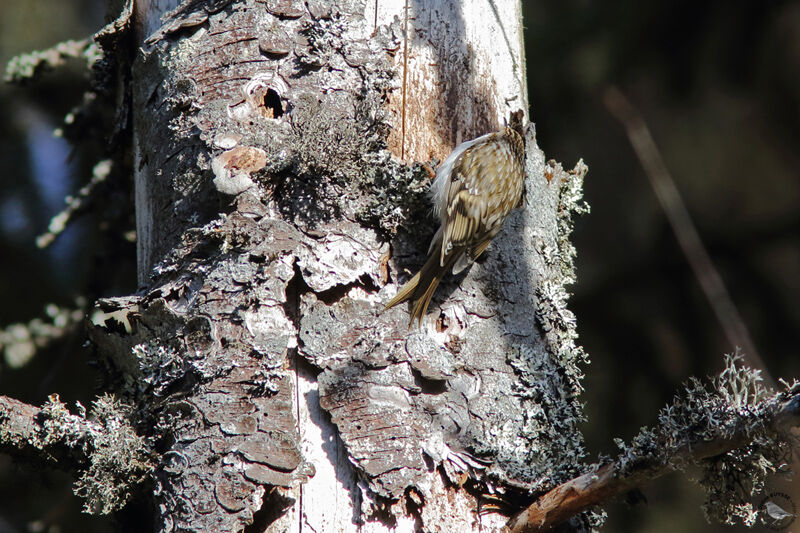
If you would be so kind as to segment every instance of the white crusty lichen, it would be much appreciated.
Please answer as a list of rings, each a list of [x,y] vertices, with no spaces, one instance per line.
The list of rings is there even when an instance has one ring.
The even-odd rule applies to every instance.
[[[583,198],[583,182],[588,169],[582,158],[562,181],[560,185],[557,226],[559,256],[561,260],[561,272],[566,284],[571,284],[577,281],[574,264],[574,260],[577,254],[576,250],[570,239],[574,224],[572,215],[581,215],[590,213],[590,206]]]
[[[545,178],[549,175],[553,187],[558,187],[558,201],[555,218],[547,221],[555,224],[555,231],[534,233],[534,246],[544,261],[543,278],[536,283],[536,318],[547,344],[541,346],[520,345],[508,353],[507,363],[514,369],[516,381],[512,388],[513,395],[524,403],[522,419],[518,424],[505,426],[493,435],[500,441],[514,443],[500,451],[500,461],[513,479],[529,480],[532,492],[545,491],[583,472],[585,452],[582,436],[576,425],[584,419],[580,402],[582,366],[588,363],[588,356],[578,343],[577,322],[574,313],[568,309],[569,294],[568,286],[576,281],[574,262],[575,249],[569,239],[573,226],[573,216],[589,211],[582,197],[582,183],[588,168],[580,161],[573,170],[565,173],[558,164],[550,163],[551,171],[545,170]],[[601,513],[590,511],[575,519],[588,530],[598,526],[604,521]]]
[[[142,375],[130,380],[137,385],[139,392],[150,389],[156,397],[160,396],[172,383],[186,374],[186,367],[184,359],[176,350],[161,345],[158,339],[150,342],[136,345],[132,348],[132,352],[138,363]]]
[[[33,445],[43,449],[54,446],[64,446],[82,461],[81,473],[74,487],[75,494],[85,499],[84,512],[95,514],[108,514],[121,508],[129,499],[132,489],[146,478],[152,467],[148,459],[147,447],[144,439],[136,433],[129,420],[129,408],[110,395],[103,395],[94,401],[88,417],[79,403],[79,414],[71,414],[55,393],[42,408],[40,415],[40,426],[34,437]]]
[[[523,479],[537,479],[537,485],[550,488],[551,484],[563,482],[576,474],[585,454],[581,435],[575,428],[575,424],[584,419],[576,397],[570,397],[563,388],[562,370],[553,360],[540,350],[526,346],[520,346],[518,355],[509,358],[508,362],[514,369],[519,381],[512,386],[513,394],[527,400],[521,425],[510,426],[506,429],[518,432],[515,437],[519,442],[510,451],[518,456],[516,462],[519,468],[524,468]]]
[[[557,257],[559,261],[557,266],[558,272],[555,276],[541,281],[537,287],[537,319],[547,334],[553,355],[559,360],[567,379],[572,398],[577,404],[577,397],[582,391],[581,381],[584,376],[580,365],[589,363],[588,355],[578,343],[577,322],[574,313],[568,309],[567,305],[570,294],[566,288],[577,281],[574,262],[576,251],[570,239],[574,224],[572,216],[588,213],[590,209],[588,204],[583,200],[583,180],[589,169],[581,159],[572,171],[564,172],[559,165],[552,162],[548,163],[552,171],[546,171],[552,178],[560,180],[559,199],[556,222],[557,226],[557,253],[551,253],[552,257]]]
[[[786,385],[784,391],[776,393],[764,387],[760,372],[743,365],[741,354],[726,355],[726,367],[707,387],[694,377],[687,384],[684,391],[659,413],[657,427],[642,429],[629,446],[617,440],[622,452],[617,461],[618,475],[624,475],[645,461],[649,464],[664,464],[676,469],[682,469],[689,464],[697,464],[702,471],[696,480],[707,494],[703,509],[708,520],[729,524],[739,521],[748,526],[754,525],[759,513],[750,500],[762,491],[768,474],[777,472],[786,473],[790,461],[792,444],[789,437],[774,421],[775,415],[790,396],[800,392],[800,384]],[[714,442],[742,443],[733,449],[707,458],[697,457],[699,447]]]

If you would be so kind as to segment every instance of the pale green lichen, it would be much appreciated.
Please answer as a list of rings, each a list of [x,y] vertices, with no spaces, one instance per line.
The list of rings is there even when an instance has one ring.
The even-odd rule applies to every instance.
[[[748,526],[754,525],[759,513],[750,500],[763,490],[767,475],[777,472],[785,473],[785,467],[790,462],[792,446],[788,436],[776,430],[770,422],[773,415],[790,394],[796,394],[800,388],[797,384],[787,385],[784,391],[776,393],[764,387],[759,370],[754,370],[743,365],[741,354],[726,355],[726,368],[706,387],[698,379],[691,379],[683,392],[659,413],[658,427],[642,429],[629,445],[616,441],[622,452],[617,460],[618,472],[621,476],[644,460],[651,464],[669,464],[672,468],[683,469],[692,458],[687,452],[700,443],[746,436],[748,443],[741,447],[711,458],[698,461],[701,473],[697,480],[706,492],[706,501],[702,508],[708,520],[731,524],[739,521]]]
[[[702,462],[703,475],[698,481],[706,492],[707,497],[703,509],[707,519],[733,525],[738,520],[748,526],[754,526],[759,512],[751,503],[753,496],[763,491],[767,477],[777,472],[789,473],[784,467],[791,463],[792,445],[787,436],[776,432],[760,421],[780,403],[783,394],[774,394],[764,387],[759,370],[753,370],[739,364],[741,359],[737,356],[728,356],[726,368],[714,382],[716,395],[727,410],[728,417],[709,417],[709,423],[714,423],[714,429],[729,434],[744,426],[752,439],[749,445],[729,452],[719,457]],[[719,409],[717,402],[713,402],[711,406]]]
[[[136,380],[139,392],[148,391],[157,397],[162,395],[171,384],[186,374],[186,364],[184,358],[175,350],[161,345],[158,339],[144,344],[138,344],[132,348],[132,352],[138,363],[141,374]]]
[[[43,448],[62,444],[83,459],[83,467],[74,487],[74,492],[85,500],[84,511],[93,514],[108,514],[123,507],[130,497],[132,489],[147,477],[152,468],[144,438],[136,433],[129,420],[129,408],[110,395],[101,396],[93,404],[88,417],[82,407],[78,404],[79,414],[72,415],[56,394],[52,395],[41,411],[41,425],[32,445]]]
[[[302,95],[297,99],[291,117],[295,172],[302,176],[323,176],[338,184],[346,184],[350,186],[369,170],[372,162],[367,155],[381,153],[388,127],[382,116],[380,99],[378,94],[368,93],[352,102],[343,98],[325,96],[323,103],[310,94]],[[383,154],[388,161],[389,153]]]
[[[424,233],[431,225],[429,218],[431,211],[428,190],[431,178],[428,170],[422,164],[404,165],[388,160],[384,166],[374,167],[376,171],[363,176],[362,184],[372,193],[367,204],[359,211],[358,218],[365,223],[391,234],[396,233],[402,225],[410,233]]]
[[[550,357],[542,351],[525,345],[518,347],[519,353],[507,359],[519,378],[511,389],[515,395],[526,400],[522,423],[514,426],[509,425],[508,430],[517,433],[503,437],[516,439],[520,444],[509,451],[522,455],[516,465],[525,465],[526,471],[514,473],[517,478],[537,480],[537,490],[546,490],[579,474],[581,462],[585,455],[582,436],[574,427],[583,417],[577,398],[566,395],[561,377],[563,370],[556,362],[557,358]],[[501,457],[506,463],[510,459]]]

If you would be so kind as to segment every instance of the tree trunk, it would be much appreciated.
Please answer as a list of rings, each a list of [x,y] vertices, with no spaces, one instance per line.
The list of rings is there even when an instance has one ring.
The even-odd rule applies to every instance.
[[[273,0],[188,2],[165,15],[161,3],[135,2],[133,40],[142,47],[134,63],[131,83],[140,285],[138,296],[103,300],[97,306],[124,327],[109,322],[92,328],[92,339],[120,376],[119,390],[136,405],[141,428],[160,453],[154,475],[160,530],[239,531],[255,521],[254,531],[381,531],[386,530],[499,531],[507,519],[499,513],[478,514],[483,502],[496,509],[550,489],[580,473],[583,448],[579,432],[582,349],[575,344],[574,317],[565,307],[574,251],[568,240],[571,213],[581,210],[582,163],[569,173],[545,159],[528,127],[526,206],[511,216],[482,259],[463,274],[446,278],[419,330],[407,330],[407,309],[381,310],[410,271],[420,266],[436,226],[425,193],[431,172],[423,163],[444,159],[457,143],[500,128],[517,111],[528,117],[519,1],[468,2]]]

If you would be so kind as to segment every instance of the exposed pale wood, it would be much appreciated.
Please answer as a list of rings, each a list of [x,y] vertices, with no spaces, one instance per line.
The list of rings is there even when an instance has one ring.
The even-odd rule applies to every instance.
[[[461,2],[447,1],[379,0],[367,2],[366,19],[377,20],[378,25],[387,24],[396,19],[404,29],[405,38],[394,58],[395,69],[404,87],[390,96],[390,107],[398,119],[398,125],[390,136],[390,150],[407,161],[425,161],[435,157],[442,161],[456,144],[502,127],[512,111],[523,110],[527,117],[528,100],[525,82],[522,34],[521,3],[515,0],[468,0]]]

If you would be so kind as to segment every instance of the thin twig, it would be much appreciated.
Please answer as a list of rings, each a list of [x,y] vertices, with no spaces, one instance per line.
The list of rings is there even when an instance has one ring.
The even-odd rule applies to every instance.
[[[4,357],[6,364],[13,368],[18,368],[28,364],[38,351],[57,342],[63,342],[76,332],[82,324],[86,315],[86,303],[84,298],[78,298],[72,308],[60,307],[53,304],[47,304],[44,313],[47,317],[38,317],[27,323],[15,323],[0,328],[0,354]]]
[[[82,187],[76,196],[68,196],[66,199],[66,207],[51,219],[47,231],[36,238],[36,243],[39,248],[45,248],[51,244],[66,228],[69,222],[73,219],[75,215],[87,209],[87,207],[97,190],[99,185],[105,182],[109,175],[112,168],[112,164],[111,160],[104,160],[97,163],[92,170],[92,178],[86,185]]]
[[[617,496],[665,474],[672,472],[675,464],[685,464],[716,456],[747,445],[753,438],[749,428],[745,427],[730,437],[701,442],[687,443],[679,448],[668,458],[643,459],[633,468],[619,475],[620,466],[616,463],[605,464],[595,471],[577,477],[549,491],[508,523],[507,530],[511,533],[529,533],[546,531],[593,506],[610,500]],[[800,394],[796,394],[781,405],[769,421],[769,425],[781,432],[800,425]]]
[[[751,367],[761,369],[766,383],[774,388],[775,382],[759,354],[746,325],[732,300],[722,278],[713,263],[703,243],[675,184],[642,117],[620,90],[612,86],[607,89],[604,95],[604,102],[608,110],[623,126],[673,230],[678,242],[731,345],[742,349]]]

